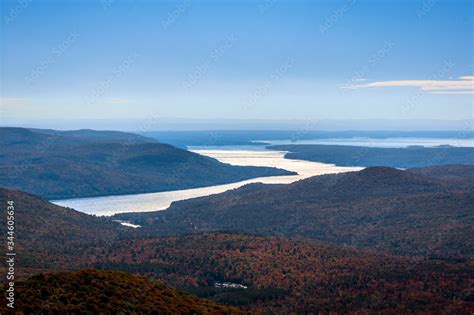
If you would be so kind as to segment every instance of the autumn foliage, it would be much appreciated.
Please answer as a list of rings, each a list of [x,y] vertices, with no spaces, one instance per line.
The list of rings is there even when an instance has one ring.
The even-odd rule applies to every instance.
[[[101,259],[95,263],[95,268],[116,269],[142,274],[159,279],[174,286],[221,301],[231,303],[257,311],[284,313],[327,312],[331,311],[346,312],[415,312],[440,311],[460,313],[474,309],[473,296],[468,283],[474,279],[472,258],[460,261],[439,260],[411,257],[398,257],[350,247],[337,246],[306,239],[291,239],[279,237],[267,237],[222,233],[213,233],[142,240],[126,241],[101,252]],[[212,289],[214,282],[228,281],[245,285],[250,289],[240,291],[241,295],[233,293],[234,302],[221,292]],[[262,294],[269,289],[279,289],[270,293]],[[256,298],[252,298],[247,290],[251,290]],[[242,298],[250,304],[242,303]]]
[[[16,314],[158,314],[239,314],[243,312],[235,308],[221,305],[172,289],[159,282],[149,280],[143,277],[120,272],[87,270],[78,272],[49,273],[37,275],[17,284],[16,293],[17,304],[15,308]],[[10,311],[4,306],[0,306],[1,313],[5,314]]]

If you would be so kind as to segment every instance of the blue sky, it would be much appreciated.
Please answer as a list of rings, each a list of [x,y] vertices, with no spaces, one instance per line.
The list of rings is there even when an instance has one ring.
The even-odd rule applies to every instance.
[[[272,0],[240,1],[146,1],[96,0],[70,1],[6,0],[2,2],[1,51],[1,109],[3,118],[29,119],[89,118],[112,119],[158,117],[260,119],[471,119],[473,114],[474,37],[473,10],[474,1],[446,0],[365,1],[361,0],[329,1],[276,1]]]

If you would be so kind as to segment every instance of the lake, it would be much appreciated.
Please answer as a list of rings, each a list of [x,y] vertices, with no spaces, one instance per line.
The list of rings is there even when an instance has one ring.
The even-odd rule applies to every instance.
[[[355,137],[353,138],[344,138],[322,139],[313,139],[293,141],[289,140],[259,140],[254,142],[268,143],[271,145],[292,145],[290,144],[299,145],[309,144],[328,145],[337,145],[360,146],[369,147],[392,148],[401,148],[418,145],[416,146],[434,147],[442,145],[448,145],[458,147],[474,147],[474,139],[466,138],[412,138],[408,137],[400,138],[379,138],[381,139],[371,138]]]
[[[139,212],[163,210],[169,207],[172,202],[182,200],[215,194],[238,188],[244,185],[252,183],[279,184],[287,184],[313,176],[319,175],[352,171],[359,171],[362,167],[341,167],[329,164],[298,160],[291,160],[283,158],[286,152],[266,150],[262,148],[251,150],[247,150],[231,148],[226,150],[222,149],[192,149],[191,151],[204,155],[212,157],[224,163],[243,166],[267,166],[280,168],[295,172],[299,175],[265,177],[261,178],[256,178],[229,184],[182,190],[152,193],[72,199],[50,201],[53,203],[62,206],[72,208],[85,213],[99,215],[112,215],[117,213],[130,212]]]

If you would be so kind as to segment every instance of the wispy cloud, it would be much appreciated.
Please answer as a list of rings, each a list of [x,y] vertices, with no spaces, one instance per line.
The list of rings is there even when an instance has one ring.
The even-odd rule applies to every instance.
[[[388,81],[381,81],[364,84],[345,85],[343,88],[357,89],[362,88],[372,88],[395,87],[417,87],[431,94],[450,94],[469,95],[474,93],[474,76],[462,76],[455,80],[410,80]]]
[[[463,95],[474,95],[474,91],[435,91],[430,93],[431,94],[446,94]]]

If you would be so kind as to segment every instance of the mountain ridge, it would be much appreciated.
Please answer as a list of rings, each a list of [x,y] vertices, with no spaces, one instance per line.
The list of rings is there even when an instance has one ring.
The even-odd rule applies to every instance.
[[[37,131],[19,128],[0,128],[1,141],[4,145],[0,146],[0,186],[25,191],[50,199],[62,199],[140,193],[146,193],[203,187],[240,181],[252,178],[279,175],[291,175],[295,173],[286,170],[268,167],[235,166],[222,163],[215,159],[184,150],[137,135],[117,132],[107,132],[73,131],[77,136],[65,136],[68,132],[61,131],[57,134],[50,131]]]
[[[118,311],[126,312],[137,305],[116,304],[117,298],[130,291],[136,298],[135,274],[155,279],[177,288],[216,302],[239,306],[254,314],[278,313],[357,312],[384,312],[396,310],[402,312],[422,312],[439,311],[466,313],[474,308],[466,280],[472,279],[472,257],[449,257],[394,256],[375,248],[361,248],[305,238],[234,233],[195,233],[180,235],[153,237],[142,234],[140,230],[123,227],[107,218],[95,217],[51,204],[47,201],[29,194],[0,189],[0,205],[10,199],[14,201],[17,215],[18,259],[16,269],[21,306],[63,310],[81,308],[78,302],[85,298],[93,309],[107,302]],[[117,285],[116,276],[105,276],[105,282],[102,272],[121,271],[127,280],[119,288],[124,292],[117,294],[100,289]],[[235,289],[216,287],[216,283],[224,282],[240,284],[248,287]],[[99,269],[105,271],[92,271],[86,276],[76,280],[82,269]],[[49,271],[67,271],[72,273],[34,276]],[[146,305],[153,305],[145,292]],[[85,278],[89,279],[87,283],[77,286]],[[168,291],[176,298],[182,299],[173,291]],[[4,260],[0,265],[5,272]],[[62,286],[68,290],[57,291]],[[60,300],[50,300],[54,295]],[[83,292],[78,297],[75,292]]]
[[[175,202],[166,210],[157,212],[118,214],[112,218],[126,220],[143,227],[139,230],[148,235],[168,235],[212,231],[226,231],[265,235],[294,236],[304,237],[336,243],[384,250],[393,254],[408,255],[462,256],[474,254],[470,245],[474,243],[473,235],[467,231],[474,226],[472,207],[474,203],[474,190],[472,185],[459,185],[458,181],[439,179],[406,171],[384,168],[371,168],[358,172],[317,176],[287,185],[261,185],[237,189],[216,195]]]

